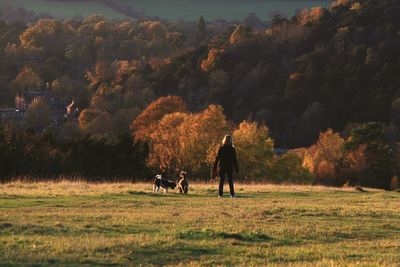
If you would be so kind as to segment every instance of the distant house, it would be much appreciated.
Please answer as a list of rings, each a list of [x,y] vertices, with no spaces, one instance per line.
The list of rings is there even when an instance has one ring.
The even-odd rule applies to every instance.
[[[51,109],[52,110],[65,110],[65,104],[57,97],[50,91],[48,90],[34,91],[30,91],[26,90],[26,91],[22,93],[18,93],[15,98],[15,108],[23,112],[27,110],[28,106],[36,99],[40,98],[44,100],[44,101]]]
[[[74,100],[67,106],[66,111],[65,117],[71,119],[76,119],[79,115],[79,107],[78,109],[76,102],[75,104],[75,100]]]
[[[68,120],[77,120],[79,116],[80,110],[77,105],[75,101],[67,102],[61,99],[54,94],[51,90],[50,86],[48,84],[45,89],[41,90],[30,90],[26,89],[22,92],[17,93],[15,97],[15,108],[4,109],[0,109],[0,122],[12,120],[17,121],[22,120],[25,116],[26,110],[27,112],[29,106],[35,99],[39,99],[43,100],[46,105],[50,108],[51,112],[51,116],[54,124],[59,125],[66,122]]]
[[[57,97],[48,87],[46,90],[30,90],[26,89],[22,92],[18,93],[15,98],[15,109],[20,113],[19,117],[23,118],[25,113],[32,102],[36,99],[41,99],[48,105],[51,110],[51,115],[55,124],[58,124],[67,118],[74,118],[78,116],[79,110],[73,100],[71,104],[67,105],[66,102]]]

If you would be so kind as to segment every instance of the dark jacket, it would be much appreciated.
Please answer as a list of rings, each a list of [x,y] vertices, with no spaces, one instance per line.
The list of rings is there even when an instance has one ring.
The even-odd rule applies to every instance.
[[[234,168],[237,173],[239,172],[239,168],[237,159],[236,155],[236,151],[235,148],[229,145],[224,145],[219,148],[217,156],[215,160],[214,167],[215,170],[219,165],[219,171],[222,172],[232,172]]]

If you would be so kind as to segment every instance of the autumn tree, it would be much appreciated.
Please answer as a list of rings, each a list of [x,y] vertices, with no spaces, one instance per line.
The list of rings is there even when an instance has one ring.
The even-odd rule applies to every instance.
[[[269,136],[269,129],[265,126],[259,126],[255,123],[245,121],[240,124],[238,128],[233,133],[234,142],[237,152],[242,178],[246,180],[262,180],[263,178],[267,178],[267,171],[269,162],[274,155],[274,145],[273,141]]]
[[[185,158],[183,152],[184,147],[181,142],[182,136],[180,131],[178,131],[184,120],[187,118],[188,114],[180,112],[167,114],[154,125],[153,129],[148,138],[151,140],[150,145],[150,152],[148,162],[151,167],[167,173],[175,173],[179,172],[179,169],[183,168],[183,162]]]
[[[185,154],[184,166],[192,169],[198,176],[207,177],[209,173],[210,166],[209,157],[209,153],[214,151],[218,148],[223,137],[230,129],[228,122],[224,114],[221,106],[211,105],[208,108],[201,112],[187,117],[178,130],[181,134],[181,141],[184,146],[184,156]]]
[[[93,71],[87,71],[85,77],[90,83],[90,90],[95,91],[98,87],[99,86],[104,83],[107,84],[111,81],[113,77],[113,73],[111,68],[109,64],[106,62],[102,61],[98,61],[95,65]]]
[[[313,173],[316,178],[316,183],[330,184],[334,184],[338,185],[336,180],[339,174],[340,163],[344,155],[343,150],[344,140],[339,134],[334,132],[332,129],[328,129],[326,132],[320,133],[320,135],[316,145],[311,151],[314,151],[314,153],[310,153],[313,161]]]
[[[225,50],[221,49],[211,48],[209,52],[207,58],[202,60],[201,62],[201,66],[200,66],[203,71],[212,71],[216,66],[217,61],[221,54],[222,55],[224,51]]]
[[[298,15],[298,20],[301,26],[302,25],[303,26],[309,24],[318,23],[325,13],[325,10],[321,7],[316,7],[309,9],[305,9],[301,11]]]
[[[110,119],[110,115],[108,112],[99,110],[91,109],[85,109],[80,113],[79,120],[79,126],[82,131],[86,134],[90,134],[99,137],[103,137],[112,132],[112,123]]]
[[[136,140],[148,140],[151,132],[156,125],[165,115],[177,112],[186,112],[186,106],[183,102],[181,98],[176,96],[165,96],[167,97],[162,97],[153,102],[139,115],[132,121],[130,127]]]
[[[145,140],[148,140],[150,147],[150,153],[148,162],[150,167],[165,172],[172,174],[176,174],[183,169],[189,171],[193,177],[204,177],[208,178],[211,163],[209,160],[211,151],[218,148],[223,137],[229,128],[227,121],[220,106],[211,105],[203,111],[198,113],[177,112],[171,113],[166,113],[162,118],[150,123],[151,127],[151,131],[146,132]],[[212,160],[216,159],[214,154],[213,156]]]
[[[350,4],[351,0],[336,0],[331,3],[331,7],[332,9],[342,6],[346,6]]]
[[[64,27],[61,21],[53,19],[41,19],[33,26],[28,28],[20,37],[21,45],[25,48],[29,50],[38,50],[44,53],[49,56],[63,56],[65,51],[64,32]]]
[[[90,98],[89,93],[85,85],[81,82],[74,80],[67,76],[62,76],[61,78],[54,80],[51,84],[52,91],[55,95],[61,99],[65,100],[67,102],[73,100],[78,104],[79,108],[87,107]]]
[[[25,117],[25,120],[29,128],[31,128],[37,131],[42,130],[48,126],[52,123],[52,120],[51,111],[49,107],[42,98],[35,98],[32,102],[28,107]]]
[[[33,89],[40,89],[40,88],[43,84],[43,80],[34,72],[32,68],[25,66],[17,76],[11,84],[12,88],[17,92],[21,92],[26,89],[32,90]]]
[[[252,31],[250,27],[247,27],[241,24],[240,25],[239,24],[231,35],[229,41],[230,44],[234,44],[241,43],[247,40],[251,34]]]

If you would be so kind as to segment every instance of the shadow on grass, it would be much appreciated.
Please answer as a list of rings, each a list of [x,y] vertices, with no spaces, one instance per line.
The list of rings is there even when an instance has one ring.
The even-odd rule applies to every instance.
[[[232,239],[245,242],[264,242],[271,241],[274,239],[267,235],[260,233],[229,233],[220,231],[216,231],[209,229],[198,231],[192,230],[181,232],[177,234],[177,238],[181,239],[192,240],[204,240],[225,239]]]
[[[127,259],[133,263],[140,262],[140,265],[154,265],[158,266],[171,265],[188,261],[198,261],[202,258],[216,255],[221,254],[223,248],[216,248],[193,245],[187,246],[189,245],[179,243],[177,244],[172,244],[167,246],[158,244],[157,245],[147,246],[142,247],[133,252]]]
[[[136,191],[127,191],[127,192],[129,195],[140,196],[155,197],[164,198],[200,198],[209,197],[209,195],[203,194],[196,194],[192,193],[186,194],[181,194],[175,191],[170,190],[169,193],[166,194],[162,192],[156,193],[152,192]]]
[[[3,235],[55,235],[66,234],[70,232],[70,229],[62,226],[46,226],[29,224],[19,225],[8,223],[3,223],[1,224],[0,225],[0,234]]]
[[[0,224],[0,236],[11,236],[15,235],[28,236],[36,235],[49,236],[80,236],[90,234],[101,234],[105,236],[111,236],[115,237],[134,234],[145,233],[153,233],[158,231],[155,229],[147,229],[141,228],[135,225],[120,225],[116,224],[109,226],[95,225],[87,224],[82,227],[84,228],[73,227],[69,227],[57,222],[54,226],[48,225],[22,224],[13,224],[6,222]]]
[[[192,190],[196,192],[190,192],[187,194],[181,194],[177,192],[171,190],[166,194],[162,192],[156,193],[152,192],[138,191],[127,191],[128,195],[141,196],[151,197],[166,198],[217,198],[218,194],[218,190],[211,189],[208,189],[204,190]],[[238,199],[242,199],[259,198],[266,194],[263,193],[240,193],[235,195]],[[227,193],[225,194],[224,194],[223,198],[229,198],[229,194]]]

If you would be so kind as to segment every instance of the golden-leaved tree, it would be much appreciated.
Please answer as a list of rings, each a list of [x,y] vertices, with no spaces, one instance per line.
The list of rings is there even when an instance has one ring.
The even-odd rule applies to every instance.
[[[188,115],[187,113],[175,112],[177,113],[166,114],[157,124],[152,127],[153,131],[149,132],[149,136],[146,137],[151,140],[150,143],[151,147],[148,161],[148,165],[161,171],[172,172],[177,172],[183,165],[183,155],[182,151],[183,147],[181,143],[181,134],[179,130],[181,125]]]
[[[188,116],[179,129],[181,137],[181,143],[184,148],[185,159],[182,165],[186,168],[191,168],[196,173],[203,176],[209,174],[210,163],[209,156],[210,151],[218,147],[224,135],[228,132],[230,128],[221,106],[211,105],[202,112]]]
[[[331,7],[332,9],[335,8],[342,6],[346,6],[350,4],[349,3],[352,1],[350,0],[336,0],[332,2]]]
[[[230,44],[235,44],[245,42],[251,35],[251,28],[245,26],[241,24],[237,26],[235,30],[231,35],[229,41]]]
[[[62,22],[58,20],[54,19],[41,19],[33,25],[29,27],[20,35],[20,39],[21,45],[27,52],[33,52],[43,53],[48,56],[56,56],[60,57],[65,55],[65,35],[64,26]]]
[[[199,113],[177,112],[171,113],[167,113],[160,119],[157,118],[165,112],[165,107],[161,106],[157,107],[153,105],[151,108],[151,117],[148,108],[135,120],[134,124],[139,133],[133,132],[134,136],[149,142],[150,148],[148,163],[150,167],[163,172],[176,173],[183,169],[191,171],[191,175],[198,177],[203,177],[209,173],[210,167],[209,154],[214,148],[218,148],[220,142],[229,129],[228,123],[223,113],[223,109],[219,106],[211,105],[206,109]],[[144,125],[150,125],[144,130]],[[162,108],[163,111],[157,110]]]
[[[200,66],[203,71],[212,71],[216,66],[217,61],[220,56],[224,53],[224,50],[222,49],[211,48],[209,52],[207,58],[201,61],[201,66]]]
[[[130,127],[136,140],[145,141],[149,141],[151,138],[151,134],[155,129],[160,121],[165,115],[178,112],[186,112],[186,106],[181,98],[177,96],[165,96],[167,97],[162,97],[153,102],[140,114],[132,121]]]
[[[319,139],[315,145],[307,149],[304,156],[304,161],[303,165],[307,167],[311,173],[313,173],[317,183],[330,184],[335,184],[337,183],[336,179],[338,175],[339,167],[339,163],[344,156],[343,147],[345,141],[339,134],[334,132],[332,129],[328,129],[326,132],[320,133]]]
[[[269,136],[269,129],[265,126],[259,126],[255,123],[245,121],[240,124],[238,129],[234,130],[233,136],[237,152],[241,175],[243,180],[259,180],[266,177],[268,172],[268,166],[274,155],[274,145],[273,141]]]
[[[309,9],[305,9],[301,11],[298,15],[298,18],[299,24],[303,26],[309,24],[313,24],[318,23],[325,13],[326,10],[321,7],[316,7]]]

